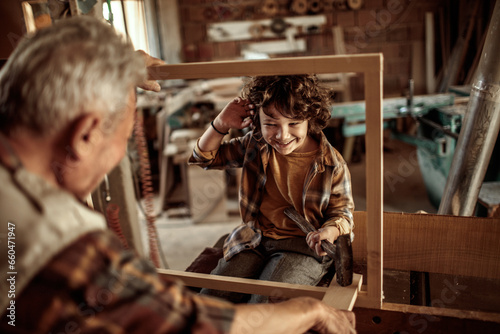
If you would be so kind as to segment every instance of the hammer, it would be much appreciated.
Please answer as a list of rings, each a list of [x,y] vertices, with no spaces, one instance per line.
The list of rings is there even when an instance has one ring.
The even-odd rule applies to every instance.
[[[347,286],[352,284],[353,276],[353,260],[351,240],[349,234],[345,234],[338,237],[333,244],[326,240],[321,240],[321,245],[325,252],[334,260],[336,273],[336,281],[341,286]],[[289,207],[284,210],[285,215],[297,224],[297,225],[306,235],[310,232],[315,232],[316,230],[312,224],[303,217],[292,207]]]

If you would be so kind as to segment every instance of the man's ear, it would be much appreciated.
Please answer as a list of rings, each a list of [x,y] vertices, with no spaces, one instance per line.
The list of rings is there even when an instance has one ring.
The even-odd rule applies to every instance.
[[[103,135],[101,127],[102,117],[99,113],[90,112],[83,115],[76,119],[73,125],[70,135],[70,150],[73,156],[77,160],[79,160],[91,152],[99,142],[103,140]]]

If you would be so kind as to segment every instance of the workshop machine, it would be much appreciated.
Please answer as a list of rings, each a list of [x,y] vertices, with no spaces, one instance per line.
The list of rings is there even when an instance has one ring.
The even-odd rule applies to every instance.
[[[438,208],[445,188],[459,134],[466,110],[466,105],[457,101],[458,99],[469,96],[470,87],[450,87],[450,93],[413,96],[410,83],[410,92],[408,97],[390,98],[383,99],[383,125],[385,129],[390,129],[392,138],[396,139],[415,146],[418,159],[418,163],[431,204]],[[366,130],[364,102],[349,102],[335,105],[332,109],[332,117],[344,119],[342,132],[347,141],[355,136],[364,135]],[[499,162],[492,158],[484,181],[500,181],[500,173]],[[397,119],[410,117],[415,120],[416,130],[411,133],[402,132],[398,130]],[[500,151],[500,145],[497,141],[494,153]],[[344,155],[349,157],[350,153],[344,151]]]

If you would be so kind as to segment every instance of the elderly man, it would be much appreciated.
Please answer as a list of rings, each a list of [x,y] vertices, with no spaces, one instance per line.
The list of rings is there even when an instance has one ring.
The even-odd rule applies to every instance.
[[[323,333],[348,333],[353,331],[354,315],[349,312],[338,311],[310,298],[298,298],[278,304],[254,305],[234,305],[224,301],[194,294],[176,281],[161,281],[150,263],[123,249],[117,237],[107,230],[103,217],[85,206],[82,201],[98,184],[106,173],[123,158],[134,121],[137,84],[144,86],[146,78],[146,64],[144,55],[134,51],[130,43],[121,38],[106,24],[88,16],[62,20],[20,43],[0,73],[0,261],[2,279],[0,285],[0,333],[172,333],[176,332],[223,333],[303,333],[310,329]]]

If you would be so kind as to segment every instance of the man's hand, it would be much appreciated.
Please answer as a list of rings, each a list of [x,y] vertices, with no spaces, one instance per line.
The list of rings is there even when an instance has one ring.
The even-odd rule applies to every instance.
[[[163,65],[167,64],[162,60],[151,56],[149,54],[142,50],[135,51],[139,53],[144,57],[146,65],[148,69],[155,66]],[[161,88],[160,84],[156,81],[154,77],[149,76],[147,80],[140,85],[139,84],[139,88],[146,90],[158,92],[162,89]]]
[[[321,334],[349,334],[356,333],[355,328],[355,317],[354,312],[339,310],[325,304],[319,300],[308,297],[300,297],[274,304],[238,304],[236,307],[236,312],[230,333],[281,334],[301,334],[312,330]]]
[[[320,319],[316,326],[312,327],[311,329],[319,333],[356,333],[355,326],[355,316],[353,312],[341,310],[336,309],[323,303],[320,303],[323,315],[319,316]]]
[[[317,230],[316,232],[312,232],[308,233],[306,237],[306,241],[310,248],[313,249],[318,256],[323,256],[328,255],[321,246],[321,240],[328,240],[331,244],[337,239],[340,234],[340,232],[338,228],[334,226],[327,226]]]

